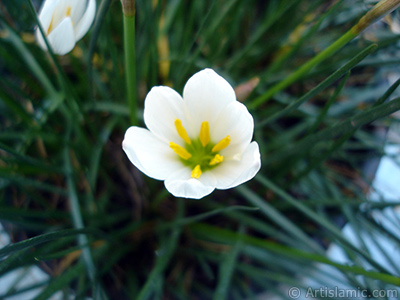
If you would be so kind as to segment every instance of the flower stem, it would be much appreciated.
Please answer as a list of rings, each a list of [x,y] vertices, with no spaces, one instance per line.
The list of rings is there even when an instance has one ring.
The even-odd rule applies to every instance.
[[[135,18],[134,1],[121,1],[123,6],[123,13],[124,35],[124,45],[125,65],[126,79],[127,97],[129,108],[130,120],[133,125],[137,125],[137,108],[136,85],[136,66],[135,43]]]
[[[274,95],[278,92],[281,91],[302,77],[315,66],[328,58],[361,33],[364,29],[395,9],[400,5],[400,0],[382,0],[378,3],[360,19],[356,25],[355,25],[326,49],[319,53],[283,80],[273,86],[265,93],[256,98],[249,106],[253,109],[266,102]]]

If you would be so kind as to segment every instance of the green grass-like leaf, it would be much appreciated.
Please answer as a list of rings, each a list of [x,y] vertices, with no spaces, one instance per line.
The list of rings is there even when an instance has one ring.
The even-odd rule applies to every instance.
[[[0,249],[0,258],[9,255],[14,252],[24,249],[33,247],[46,242],[57,239],[69,236],[82,234],[89,233],[98,233],[97,229],[84,228],[86,229],[67,229],[49,233],[44,234],[27,239],[23,241],[8,245]]]

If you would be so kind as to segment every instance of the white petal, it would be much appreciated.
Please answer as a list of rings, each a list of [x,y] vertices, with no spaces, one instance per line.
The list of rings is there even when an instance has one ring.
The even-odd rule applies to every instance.
[[[235,101],[226,106],[218,117],[210,130],[212,143],[217,143],[222,139],[229,135],[231,139],[230,145],[219,153],[225,157],[231,157],[235,155],[243,153],[248,146],[252,139],[254,128],[254,122],[253,118],[247,109],[245,105],[237,101]]]
[[[86,34],[93,22],[95,17],[96,9],[96,4],[95,0],[89,0],[86,10],[83,15],[75,26],[75,37],[76,41],[78,41]],[[86,2],[81,0],[80,0],[80,2]]]
[[[52,24],[53,28],[57,26],[64,18],[68,17],[66,13],[69,5],[68,4],[68,0],[57,0],[53,2],[55,2],[57,3],[52,14]]]
[[[217,189],[228,189],[239,185],[253,178],[259,170],[261,166],[260,153],[258,145],[256,142],[251,142],[253,143],[249,144],[246,150],[243,154],[240,160],[232,160],[224,161],[218,166],[211,170],[218,182],[216,186]]]
[[[164,183],[166,188],[170,193],[176,197],[179,197],[195,199],[200,199],[209,194],[215,189],[215,179],[211,174],[203,173],[200,177],[201,180],[192,178],[190,168],[185,167],[173,173],[166,179]]]
[[[67,6],[71,8],[71,17],[75,25],[77,24],[84,14],[88,6],[88,0],[64,0],[65,6],[66,8]]]
[[[175,90],[168,87],[162,86],[153,87],[146,97],[144,105],[144,120],[148,129],[160,139],[161,139],[168,143],[173,142],[181,144],[182,140],[178,134],[175,125],[175,119],[180,119],[185,127],[184,106],[182,98]]]
[[[235,92],[230,84],[223,78],[211,69],[205,69],[193,75],[187,82],[184,88],[183,94],[183,98],[188,111],[193,119],[193,124],[199,128],[194,128],[192,134],[198,134],[198,130],[200,129],[200,124],[204,121],[208,121],[212,126],[212,123],[224,108],[230,103],[236,100]]]
[[[47,34],[48,29],[52,19],[53,13],[58,4],[59,1],[45,1],[43,4],[38,17],[41,26],[44,32],[44,34]],[[39,28],[37,27],[35,34],[36,35],[36,39],[39,45],[42,49],[47,51],[47,48],[42,35],[40,32]]]
[[[47,37],[48,41],[51,46],[54,53],[60,55],[65,55],[73,49],[75,45],[75,40],[73,27],[72,22],[70,18],[66,18],[60,23],[59,23],[57,27],[53,29]]]
[[[41,24],[46,34],[51,21],[54,11],[57,7],[60,1],[59,0],[55,0],[51,1],[48,0],[43,3],[43,4],[38,17]]]
[[[88,6],[88,0],[56,0],[50,1],[46,1],[41,13],[41,14],[51,12],[51,17],[47,24],[51,24],[50,23],[51,18],[53,23],[52,26],[57,27],[60,22],[65,18],[70,17],[75,28],[79,22],[82,18]],[[69,13],[67,16],[67,11]],[[49,9],[52,8],[52,10]]]
[[[183,167],[183,165],[179,160],[178,156],[170,149],[168,144],[162,142],[149,131],[145,129],[133,126],[126,131],[122,146],[129,159],[137,168],[148,176],[160,180],[164,180],[173,172]]]

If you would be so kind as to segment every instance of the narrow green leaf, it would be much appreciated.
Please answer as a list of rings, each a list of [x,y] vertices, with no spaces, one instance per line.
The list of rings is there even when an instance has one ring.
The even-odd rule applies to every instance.
[[[266,78],[270,76],[279,70],[289,58],[295,55],[299,50],[302,45],[311,37],[315,34],[320,27],[322,22],[326,20],[326,18],[333,14],[337,12],[338,7],[342,4],[343,0],[340,0],[333,4],[331,8],[327,12],[320,16],[320,17],[307,31],[294,45],[290,45],[289,41],[285,45],[286,47],[289,43],[290,47],[288,51],[274,60],[265,72],[260,76],[262,81]],[[299,27],[305,25],[301,24],[294,30],[298,30]]]
[[[19,160],[23,162],[25,162],[33,166],[36,166],[40,168],[40,170],[51,171],[51,172],[60,173],[62,172],[62,169],[55,166],[51,166],[51,165],[47,163],[20,153],[20,152],[16,150],[16,149],[5,144],[0,142],[0,149],[7,153],[12,155]]]
[[[104,20],[106,16],[112,0],[102,0],[96,13],[96,15],[91,31],[91,35],[89,47],[87,57],[88,62],[87,63],[88,67],[89,99],[93,99],[92,93],[93,91],[93,69],[92,62],[93,54],[95,50],[96,43],[100,34],[100,30],[105,20]]]
[[[323,153],[318,155],[319,156],[310,162],[306,164],[308,165],[296,175],[294,177],[290,182],[290,183],[297,182],[306,175],[313,170],[323,162],[329,158],[331,158],[334,153],[341,147],[342,147],[344,143],[350,139],[356,131],[358,129],[354,129],[354,130],[347,133],[342,136],[338,139]]]
[[[93,111],[96,112],[105,112],[113,114],[117,114],[123,116],[129,116],[129,111],[127,105],[123,104],[119,104],[111,102],[94,102],[92,103],[85,103],[83,107],[83,110],[87,112]],[[142,111],[140,114],[143,115]]]
[[[30,248],[49,241],[69,236],[83,234],[90,234],[99,233],[99,231],[95,229],[89,228],[83,229],[67,229],[54,232],[50,233],[47,233],[27,239],[23,241],[8,245],[0,249],[0,258],[1,258],[19,250],[27,248]]]
[[[0,295],[0,299],[8,299],[12,298],[17,299],[16,297],[20,295],[21,294],[28,292],[32,290],[36,290],[48,284],[48,280],[33,284],[32,285],[28,285],[23,288],[21,288],[17,290],[16,291],[14,287],[10,287],[10,288],[6,294],[2,295]]]
[[[92,190],[96,190],[96,181],[101,161],[101,155],[103,151],[104,146],[109,139],[111,133],[120,118],[118,116],[113,118],[108,122],[105,125],[99,135],[98,141],[94,147],[92,152],[90,165],[89,171],[88,180],[91,186]]]
[[[1,275],[9,271],[14,268],[15,268],[16,263],[18,266],[23,260],[24,262],[26,258],[29,250],[29,248],[25,248],[16,251],[12,253],[5,259],[0,262],[0,275]],[[0,251],[2,250],[1,248]]]
[[[354,67],[367,56],[376,50],[377,46],[378,45],[374,44],[369,46],[362,51],[353,58],[347,63],[332,74],[314,88],[301,97],[297,100],[293,102],[283,109],[277,112],[263,121],[259,122],[258,126],[263,126],[285,115],[299,107],[299,106],[313,97],[332,84],[341,77]]]
[[[198,222],[219,214],[226,213],[228,212],[241,210],[242,211],[256,211],[260,209],[258,207],[240,206],[230,206],[228,207],[220,208],[204,213],[193,216],[180,219],[177,220],[170,223],[160,225],[158,230],[163,230],[168,229],[171,227],[189,225],[187,224]]]
[[[72,220],[75,228],[79,230],[85,228],[82,217],[80,209],[79,201],[74,181],[72,175],[72,165],[69,152],[69,148],[65,146],[64,153],[64,161],[65,175],[67,180],[68,196],[69,204],[70,202]],[[89,277],[94,283],[96,271],[91,252],[88,246],[83,249],[82,256],[84,260]],[[86,235],[80,235],[77,237],[79,245],[89,245],[88,239]]]
[[[243,241],[239,239],[235,241],[232,247],[228,252],[223,255],[224,257],[220,264],[219,269],[219,273],[218,282],[215,293],[213,299],[216,300],[220,300],[227,299],[228,293],[230,289],[230,284],[234,271],[238,257],[243,246]],[[241,226],[238,231],[239,234],[243,234],[244,230],[245,230],[243,226]]]
[[[290,9],[293,5],[297,4],[299,1],[292,0],[284,3],[276,10],[268,15],[269,16],[264,18],[264,22],[258,26],[252,35],[244,45],[228,62],[227,69],[229,70],[239,63],[252,48],[258,40],[259,41],[268,29],[283,16],[286,11]]]
[[[8,106],[10,110],[14,112],[19,118],[27,124],[32,125],[34,117],[34,116],[30,114],[23,108],[21,104],[10,97],[3,88],[0,88],[0,100]],[[3,85],[3,80],[4,79],[0,78],[0,82],[1,84],[0,86]]]
[[[381,97],[374,103],[374,107],[377,106],[378,106],[386,101],[392,94],[397,88],[400,84],[400,79],[396,80],[385,93],[382,97]]]
[[[36,188],[40,190],[48,191],[53,193],[61,195],[65,195],[66,191],[62,188],[40,181],[21,176],[19,175],[13,174],[14,172],[13,170],[2,168],[0,168],[0,177],[5,181],[9,181],[19,186],[28,187],[32,187]]]
[[[5,39],[9,41],[15,48],[30,69],[32,73],[36,76],[48,93],[50,95],[57,95],[56,90],[46,74],[31,53],[28,49],[24,44],[21,39],[15,31],[2,19],[0,19],[3,22],[1,22],[8,32],[8,34]]]
[[[320,142],[327,140],[332,140],[340,136],[345,135],[357,129],[378,119],[382,118],[400,110],[400,98],[397,98],[375,107],[370,108],[360,113],[353,117],[339,123],[331,127],[328,127],[314,134],[308,136],[298,142],[293,144],[294,145],[283,152],[277,153],[276,156],[271,155],[268,159],[275,160],[284,160],[294,155],[299,155],[299,153],[303,153],[310,150],[314,146]]]
[[[38,261],[43,261],[57,259],[65,256],[75,251],[80,250],[85,247],[90,246],[89,244],[83,244],[85,245],[80,245],[66,249],[61,251],[54,252],[52,253],[35,255],[35,259]]]
[[[316,55],[291,74],[287,77],[272,87],[265,93],[254,100],[251,104],[251,108],[255,108],[269,100],[273,95],[289,86],[291,84],[295,82],[310,71],[314,67],[325,60],[330,57],[350,41],[358,35],[351,30],[350,30],[343,35],[328,47],[321,52]]]
[[[215,33],[220,25],[224,19],[228,17],[230,12],[237,4],[238,0],[232,0],[227,3],[223,8],[223,10],[218,12],[214,19],[209,23],[207,16],[203,19],[202,25],[198,31],[196,36],[193,40],[193,44],[196,42],[198,35],[202,32],[203,28],[207,28],[202,37],[200,45],[196,49],[193,54],[191,54],[188,58],[183,60],[184,64],[182,68],[183,68],[182,74],[186,74],[188,70],[193,64],[195,60],[200,56],[201,52],[209,39],[215,36]],[[209,14],[216,6],[217,8],[216,2],[213,2],[209,9]],[[190,48],[194,46],[193,45],[192,44]]]
[[[320,216],[319,214],[295,199],[268,179],[262,176],[258,176],[257,179],[260,182],[265,186],[270,189],[280,197],[287,202],[293,206],[307,216],[329,231],[332,235],[336,237],[343,246],[358,253],[363,257],[373,266],[379,270],[386,272],[388,271],[385,268],[373,259],[369,254],[353,245],[342,233],[339,228],[338,228],[327,219],[323,216]]]
[[[400,286],[400,278],[389,274],[390,273],[382,273],[374,271],[368,271],[361,267],[345,265],[335,262],[321,255],[305,252],[298,249],[287,247],[267,240],[233,232],[229,230],[216,227],[211,225],[201,223],[191,224],[190,226],[192,233],[202,237],[203,238],[219,242],[232,243],[238,240],[242,240],[246,243],[262,248],[289,258],[293,258],[306,259],[312,262],[318,262],[333,266],[343,271],[365,276],[374,279],[380,280],[384,282],[398,286]]]
[[[339,83],[334,92],[318,115],[316,119],[308,131],[308,133],[314,132],[323,121],[327,115],[328,111],[331,106],[337,99],[345,85],[350,75],[350,71],[348,71],[344,77]]]
[[[127,101],[129,109],[130,121],[132,125],[138,125],[137,112],[138,108],[137,97],[136,70],[136,61],[135,38],[135,14],[131,15],[123,15],[124,37],[124,47],[125,69],[126,74],[125,74],[127,97]]]
[[[271,205],[264,201],[256,194],[243,186],[239,186],[236,190],[245,197],[245,199],[253,205],[259,207],[262,212],[268,217],[281,227],[292,236],[292,238],[298,239],[302,244],[306,246],[310,249],[318,253],[323,253],[323,249],[313,240],[310,238],[297,226]]]
[[[165,270],[165,269],[169,264],[177,246],[178,242],[181,232],[181,227],[175,226],[172,231],[170,235],[164,244],[160,251],[160,253],[156,260],[155,266],[153,268],[141,290],[135,300],[146,300],[151,298],[150,296],[155,292],[154,289],[155,286],[160,279],[160,277]],[[179,199],[178,219],[182,217],[184,209],[183,208],[184,203],[183,199]]]
[[[49,285],[36,297],[35,296],[34,300],[46,300],[50,298],[50,296],[67,286],[72,281],[80,276],[85,270],[86,264],[82,261],[70,267],[61,275],[53,279]],[[104,254],[108,247],[102,247],[95,252],[94,259],[99,259]]]

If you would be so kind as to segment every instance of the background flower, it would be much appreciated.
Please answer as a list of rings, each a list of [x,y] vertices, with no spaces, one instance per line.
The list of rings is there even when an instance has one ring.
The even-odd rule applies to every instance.
[[[55,54],[64,55],[71,51],[79,40],[86,34],[94,20],[96,8],[96,4],[95,0],[46,0],[43,5],[39,15],[39,20],[44,31],[47,39],[51,47]],[[38,27],[36,30],[36,37],[39,44],[44,50],[48,50]]]

